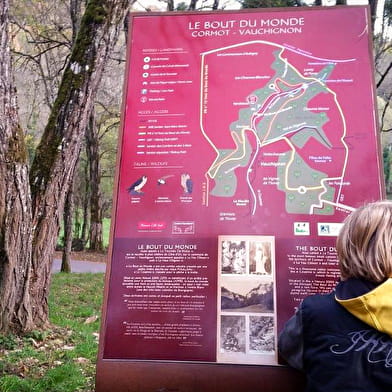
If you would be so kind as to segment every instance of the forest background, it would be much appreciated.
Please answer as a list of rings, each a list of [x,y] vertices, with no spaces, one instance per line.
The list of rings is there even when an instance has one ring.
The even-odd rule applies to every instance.
[[[0,306],[0,331],[12,330],[18,332],[46,326],[47,320],[47,301],[50,284],[51,263],[56,245],[63,250],[63,271],[70,271],[70,250],[104,252],[107,246],[103,234],[110,220],[122,91],[122,84],[125,62],[128,11],[180,11],[275,7],[306,7],[322,4],[319,0],[313,3],[296,0],[192,0],[176,3],[172,0],[2,0],[0,11],[6,16],[0,30],[3,46],[1,64],[12,64],[12,69],[0,68],[0,77],[4,79],[7,114],[3,119],[5,124],[12,117],[13,124],[5,134],[0,133],[0,163],[7,163],[0,167],[0,293],[4,299]],[[386,189],[392,192],[392,177],[390,173],[392,158],[392,32],[392,0],[371,0],[370,5],[374,30],[374,62]]]

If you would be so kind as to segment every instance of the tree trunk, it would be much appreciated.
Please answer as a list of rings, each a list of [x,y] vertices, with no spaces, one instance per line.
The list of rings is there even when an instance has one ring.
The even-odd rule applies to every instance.
[[[33,297],[41,299],[40,306],[34,307],[33,320],[38,325],[47,323],[48,311],[47,297],[50,284],[52,258],[59,229],[59,224],[64,206],[64,201],[73,177],[81,148],[84,132],[88,122],[99,83],[110,53],[117,39],[128,1],[124,0],[90,0],[87,4],[69,63],[65,70],[56,100],[32,165],[30,179],[33,203],[33,253],[32,257],[33,277],[31,290]]]
[[[72,184],[66,196],[64,210],[63,218],[64,232],[64,245],[62,255],[61,272],[70,273],[71,271],[71,256],[73,237],[73,223],[74,201],[74,178]],[[76,41],[78,31],[79,31],[81,19],[81,10],[82,0],[70,0],[70,14],[72,26],[72,46],[74,46]]]
[[[2,0],[0,4],[0,140],[0,299],[0,332],[18,331],[32,328],[33,324],[32,311],[35,301],[29,294],[29,286],[31,255],[32,251],[31,244],[31,205],[30,190],[28,186],[28,177],[27,154],[24,141],[24,136],[19,124],[16,96],[12,78],[8,31],[8,20],[9,0]]]
[[[378,0],[369,0],[369,4],[371,17],[372,30],[374,30],[374,25],[377,15],[376,16],[377,6]]]
[[[167,11],[174,11],[175,7],[174,6],[174,0],[167,0]]]
[[[64,246],[62,254],[61,272],[71,273],[71,256],[73,236],[73,224],[74,202],[74,196],[73,186],[71,186],[66,198],[64,212],[63,216],[64,228]]]
[[[10,60],[7,29],[8,25],[8,0],[1,0],[0,5],[0,75],[1,79],[0,122],[0,181],[5,182],[0,185],[0,245],[1,267],[0,290],[0,330],[19,329],[23,330],[47,326],[48,320],[48,298],[50,283],[52,262],[66,195],[69,189],[79,155],[84,132],[104,67],[118,37],[120,27],[129,2],[125,0],[89,0],[86,7],[69,63],[65,69],[59,91],[42,138],[36,152],[30,174],[31,200],[28,185],[28,174],[22,133],[17,122],[16,104],[10,76]]]
[[[89,175],[90,193],[90,244],[89,249],[96,251],[103,251],[102,222],[102,199],[100,186],[101,174],[99,144],[99,138],[98,129],[96,124],[94,111],[92,111],[90,118],[89,125],[86,129],[86,148],[90,171]]]
[[[72,27],[72,43],[74,44],[76,40],[77,34],[78,31],[80,27],[81,17],[81,11],[82,1],[84,0],[70,0],[70,12]]]
[[[191,0],[189,5],[188,10],[196,10],[197,1],[199,0]]]
[[[82,199],[83,205],[83,220],[81,234],[81,240],[84,247],[87,242],[87,235],[89,218],[89,214],[90,192],[90,188],[88,179],[89,177],[89,164],[88,161],[84,167],[85,189],[83,200]]]

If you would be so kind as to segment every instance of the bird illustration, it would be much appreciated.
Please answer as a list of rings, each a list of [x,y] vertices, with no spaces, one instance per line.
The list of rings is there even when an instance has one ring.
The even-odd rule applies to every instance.
[[[147,176],[142,176],[131,185],[127,190],[129,194],[138,195],[139,195],[143,194],[142,189],[146,183],[147,181]]]
[[[186,173],[185,173],[181,175],[181,185],[184,191],[184,193],[189,194],[191,194],[193,190],[193,182],[191,179],[190,175]]]
[[[169,178],[174,177],[174,175],[167,175],[165,176],[164,176],[158,179],[157,182],[158,185],[164,185],[166,184],[166,180]]]
[[[186,180],[186,193],[191,194],[193,190],[193,182],[190,178]]]

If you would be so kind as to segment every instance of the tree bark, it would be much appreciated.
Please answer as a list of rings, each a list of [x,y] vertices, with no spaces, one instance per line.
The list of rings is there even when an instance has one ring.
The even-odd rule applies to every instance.
[[[0,331],[5,332],[12,330],[18,331],[31,328],[33,324],[32,309],[34,302],[29,293],[30,264],[32,251],[31,244],[31,201],[28,180],[27,154],[24,141],[24,136],[19,124],[16,96],[12,78],[8,30],[8,20],[9,0],[2,0],[0,4],[0,140],[0,299]]]
[[[379,88],[382,84],[390,71],[392,68],[392,60],[391,62],[386,69],[385,69],[376,85],[376,88]]]
[[[64,206],[64,200],[73,177],[80,152],[83,138],[99,83],[110,53],[118,37],[120,27],[128,4],[127,0],[90,0],[87,4],[69,63],[65,70],[56,100],[47,125],[33,161],[30,178],[32,193],[33,225],[35,229],[33,235],[33,252],[32,259],[33,275],[31,291],[33,297],[41,299],[40,305],[34,308],[33,319],[36,325],[46,324],[48,315],[48,307],[47,300],[50,283],[52,258],[59,229],[59,222]]]
[[[61,272],[71,273],[71,255],[73,236],[73,224],[74,202],[74,197],[73,186],[71,186],[66,196],[64,212],[63,216],[64,228],[64,246],[62,254]]]
[[[77,34],[78,31],[80,27],[81,17],[81,11],[82,1],[84,0],[70,0],[70,12],[72,27],[72,43],[74,44],[76,40]]]
[[[8,44],[8,0],[1,0],[0,5],[0,73],[1,81],[0,158],[0,208],[0,245],[1,267],[0,290],[0,330],[23,330],[44,327],[48,324],[48,298],[51,275],[52,260],[57,238],[66,195],[69,189],[79,155],[84,133],[104,67],[117,39],[124,15],[128,7],[128,0],[89,0],[86,7],[69,63],[65,69],[59,91],[42,138],[35,155],[30,174],[30,190],[28,184],[28,172],[22,132],[18,126],[15,96],[10,77],[10,58]]]
[[[374,30],[374,25],[377,15],[376,16],[377,6],[378,0],[369,0],[369,5],[370,9],[371,19],[372,30]]]
[[[167,11],[174,11],[174,0],[167,0]]]
[[[93,110],[90,116],[89,126],[86,129],[86,148],[90,171],[89,172],[90,196],[90,244],[89,249],[96,251],[103,251],[103,246],[102,223],[103,219],[102,206],[102,198],[100,186],[101,174],[98,128],[95,119],[95,114]]]
[[[85,189],[84,196],[82,201],[83,207],[83,212],[81,236],[80,236],[83,246],[85,246],[87,242],[87,237],[89,218],[89,214],[90,192],[90,188],[88,179],[89,177],[89,163],[87,162],[83,169],[84,173],[85,185],[84,183]]]
[[[66,196],[65,203],[63,218],[64,234],[64,243],[62,255],[61,272],[70,273],[71,271],[71,256],[73,236],[73,223],[74,201],[74,180],[72,180],[72,184]],[[72,25],[72,46],[74,46],[76,41],[77,34],[79,30],[80,26],[81,18],[81,10],[82,0],[70,0],[70,14]]]
[[[197,1],[199,0],[191,0],[189,4],[188,10],[196,10]]]

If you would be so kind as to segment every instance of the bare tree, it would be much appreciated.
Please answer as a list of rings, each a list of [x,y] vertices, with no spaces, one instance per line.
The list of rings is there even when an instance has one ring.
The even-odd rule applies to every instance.
[[[30,174],[30,189],[27,180],[28,173],[22,133],[16,122],[16,106],[14,102],[9,66],[1,67],[0,74],[7,86],[5,93],[11,98],[3,110],[4,116],[10,123],[7,133],[2,130],[0,135],[2,176],[0,203],[0,227],[1,231],[0,250],[2,270],[0,278],[0,291],[3,298],[12,298],[9,304],[2,308],[0,324],[0,330],[24,330],[45,326],[48,322],[48,297],[50,282],[52,258],[57,238],[66,195],[71,185],[80,152],[82,140],[105,64],[118,37],[123,18],[128,6],[128,0],[89,0],[84,13],[70,59],[64,71],[56,100],[53,105],[47,125],[35,155]],[[10,64],[7,32],[8,18],[8,0],[1,2],[1,39],[2,47],[0,64]],[[15,286],[10,286],[8,280],[10,273],[16,275],[17,287],[24,287],[20,294],[16,293]],[[15,256],[10,253],[10,241],[18,242],[20,246]],[[11,198],[9,189],[15,187],[15,194]],[[14,260],[14,268],[9,270],[10,260]],[[19,214],[16,205],[20,203]]]
[[[30,272],[32,248],[31,244],[32,232],[31,221],[32,215],[30,193],[28,182],[28,166],[23,133],[19,125],[15,90],[13,85],[8,31],[9,19],[9,0],[2,0],[0,4],[0,139],[0,299],[0,330],[5,331],[23,326],[29,328],[33,326],[32,305],[29,293]]]
[[[82,12],[82,6],[83,0],[70,0],[70,14],[72,25],[72,43],[76,42],[77,33],[80,27],[81,18]]]
[[[90,187],[90,250],[99,251],[103,251],[102,217],[102,201],[100,185],[101,175],[99,141],[98,130],[94,110],[90,116],[89,124],[86,128],[86,148],[90,171],[89,179]]]
[[[199,0],[190,0],[190,1],[189,5],[188,10],[196,10],[197,1]]]
[[[66,196],[63,216],[64,228],[64,247],[62,255],[61,272],[71,273],[71,256],[73,233],[73,214],[74,210],[73,191],[73,184],[72,184]]]

